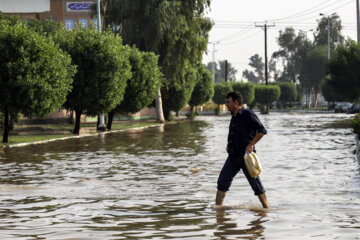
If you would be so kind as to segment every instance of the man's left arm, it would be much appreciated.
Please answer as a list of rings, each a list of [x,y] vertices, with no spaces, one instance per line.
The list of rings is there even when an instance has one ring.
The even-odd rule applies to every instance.
[[[257,132],[257,133],[250,143],[248,145],[246,148],[246,152],[252,152],[254,149],[256,143],[266,134],[267,134],[267,131],[259,119],[256,115],[256,114],[251,111],[249,111],[250,115],[250,120],[251,124],[250,125],[253,130]]]
[[[265,134],[261,132],[258,132],[253,139],[248,145],[246,148],[246,152],[250,152],[248,153],[252,152],[255,146],[255,145]]]

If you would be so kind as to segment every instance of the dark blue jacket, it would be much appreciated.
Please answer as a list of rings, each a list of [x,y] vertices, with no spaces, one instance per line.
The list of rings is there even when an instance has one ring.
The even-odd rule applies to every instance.
[[[253,111],[246,109],[242,108],[236,115],[237,116],[232,116],[230,123],[229,129],[228,142],[228,149],[229,155],[236,156],[241,156],[241,157],[245,154],[245,150],[248,144],[250,143],[257,133],[262,133],[267,134],[267,131]]]

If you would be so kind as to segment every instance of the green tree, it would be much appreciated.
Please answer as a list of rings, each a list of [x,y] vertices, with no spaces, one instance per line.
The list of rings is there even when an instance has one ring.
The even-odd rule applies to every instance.
[[[244,103],[249,105],[254,101],[255,97],[255,86],[253,83],[249,82],[250,83],[244,83],[236,82],[231,84],[234,91],[238,91],[242,95]]]
[[[339,44],[343,44],[344,42],[344,37],[341,33],[342,27],[343,29],[340,17],[336,14],[332,16],[330,16],[330,47],[332,49],[333,49]],[[327,46],[328,42],[328,17],[324,17],[319,20],[318,21],[318,25],[316,31],[315,35],[314,33],[315,39],[314,41],[316,46],[325,45]]]
[[[151,52],[140,52],[137,48],[133,47],[132,48],[128,47],[127,49],[130,53],[129,56],[129,60],[131,65],[132,77],[128,80],[123,101],[114,109],[108,113],[108,118],[107,129],[111,130],[112,121],[115,113],[123,114],[128,113],[135,113],[139,111],[145,107],[151,104],[156,97],[157,91],[160,87],[162,83],[162,74],[158,66],[158,56]]]
[[[255,84],[255,102],[259,104],[261,106],[260,110],[262,114],[267,114],[269,113],[269,109],[267,107],[268,103],[276,102],[279,98],[281,93],[280,86],[270,85],[257,84],[256,86]]]
[[[263,83],[265,80],[264,72],[265,68],[265,65],[263,61],[262,62],[262,57],[259,56],[259,54],[254,54],[256,55],[251,56],[249,60],[250,60],[249,64],[254,70],[254,72],[252,71],[247,70],[243,71],[243,77],[247,79],[248,81],[256,84],[259,83]]]
[[[335,102],[341,102],[345,100],[343,96],[337,93],[330,84],[331,78],[330,80],[330,76],[327,76],[321,85],[321,91],[326,101],[334,103],[331,105],[335,106]]]
[[[296,84],[297,93],[296,102],[300,102],[298,103],[302,102],[303,98],[303,88],[300,84]]]
[[[330,75],[329,84],[335,91],[337,93],[344,97],[347,100],[353,102],[360,102],[360,72],[359,68],[360,64],[360,45],[353,41],[349,40],[345,44],[344,46],[338,46],[330,61],[328,66],[328,70]]]
[[[228,83],[219,83],[214,85],[214,94],[212,99],[214,103],[219,105],[218,108],[219,111],[220,109],[220,105],[226,103],[226,98],[227,94],[233,91],[232,86]]]
[[[326,66],[328,61],[327,58],[327,46],[319,46],[314,49],[308,52],[301,67],[300,82],[307,93],[308,97],[308,102],[307,104],[310,108],[310,96],[315,90],[316,98],[314,105],[316,109],[317,105],[320,92],[320,87],[322,82],[325,78],[326,74]]]
[[[198,69],[198,80],[196,85],[193,91],[189,102],[190,108],[190,116],[192,116],[194,106],[198,106],[203,104],[209,101],[213,95],[214,93],[214,89],[212,76],[209,70],[205,69],[203,65],[202,64]]]
[[[78,71],[75,76],[72,90],[68,95],[64,106],[68,109],[75,111],[76,119],[73,134],[79,134],[80,128],[80,119],[83,112],[88,115],[95,116],[105,112],[108,112],[115,108],[123,99],[125,89],[127,80],[131,77],[131,70],[127,54],[125,48],[122,44],[121,38],[116,36],[110,31],[99,32],[92,28],[86,28],[78,26],[70,31],[63,29],[56,34],[55,39],[63,50],[67,52],[71,55],[73,64],[78,65]]]
[[[65,102],[67,93],[71,90],[72,77],[75,73],[75,67],[71,65],[71,58],[65,53],[59,49],[51,39],[42,36],[26,26],[26,23],[19,21],[15,23],[5,20],[0,20],[0,51],[2,55],[0,59],[0,87],[1,91],[0,98],[0,107],[4,114],[4,127],[3,142],[8,142],[9,126],[9,116],[16,116],[20,113],[28,117],[36,115],[40,116],[51,112],[58,108]]]
[[[217,77],[215,82],[217,83],[220,82],[225,82],[226,63],[226,60],[221,60],[223,61],[219,61],[219,66],[220,68],[216,76]],[[227,82],[234,82],[236,81],[236,77],[237,71],[231,64],[229,61],[227,64]]]
[[[152,51],[159,56],[159,64],[164,74],[165,79],[160,93],[158,90],[158,97],[165,94],[166,96],[162,96],[164,105],[164,110],[168,115],[170,109],[177,111],[171,107],[177,107],[174,102],[183,102],[186,98],[189,90],[183,88],[192,87],[196,84],[187,81],[192,81],[192,78],[184,79],[190,70],[189,65],[195,69],[201,62],[202,55],[207,48],[208,33],[212,26],[211,21],[204,17],[204,13],[210,4],[210,0],[185,0],[181,1],[177,0],[150,0],[146,1],[138,0],[105,0],[106,7],[105,18],[105,23],[122,35],[125,44],[134,45],[143,51]],[[173,97],[178,99],[171,100]],[[159,106],[159,100],[156,105]]]
[[[306,56],[307,52],[313,48],[313,44],[307,40],[305,35],[303,33],[295,34],[295,30],[292,28],[286,28],[285,31],[280,31],[277,40],[280,49],[272,54],[272,58],[273,58],[281,62],[284,67],[282,72],[276,74],[275,81],[298,83],[300,71],[301,70],[301,66]]]
[[[56,22],[51,19],[46,19],[40,20],[36,19],[32,19],[27,22],[28,26],[28,27],[33,29],[37,32],[45,35],[46,36],[53,36],[59,31],[63,28],[62,24],[58,22]]]
[[[287,82],[276,82],[272,84],[280,87],[280,92],[281,92],[280,96],[278,100],[278,107],[290,107],[294,104],[292,103],[297,100],[297,89],[295,84]]]
[[[162,89],[163,106],[165,118],[171,121],[170,112],[173,111],[177,112],[184,108],[189,101],[194,88],[197,81],[197,68],[193,68],[190,64],[187,64],[184,70],[178,78],[176,82],[173,82],[166,87]]]

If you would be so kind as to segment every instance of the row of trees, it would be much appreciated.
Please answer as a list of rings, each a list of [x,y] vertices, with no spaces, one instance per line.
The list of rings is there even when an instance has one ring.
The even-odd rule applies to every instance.
[[[0,61],[0,86],[3,93],[0,98],[1,111],[4,112],[4,134],[3,141],[7,143],[9,130],[9,118],[20,113],[26,116],[43,115],[61,107],[75,111],[76,115],[74,133],[79,134],[81,114],[96,115],[100,113],[109,113],[108,129],[111,129],[111,124],[114,114],[136,112],[156,100],[158,119],[163,122],[163,113],[168,120],[172,111],[177,112],[188,103],[198,105],[212,96],[211,89],[205,97],[199,98],[199,94],[192,94],[194,89],[198,92],[203,90],[201,84],[212,85],[211,75],[206,71],[201,63],[202,54],[206,49],[209,33],[213,23],[203,15],[210,5],[210,1],[204,0],[167,1],[163,0],[136,1],[124,0],[117,1],[105,0],[102,7],[106,26],[110,28],[101,33],[92,28],[78,27],[71,31],[66,31],[63,26],[49,21],[41,21],[26,23],[16,19],[8,19],[1,15],[0,50],[5,53]]]
[[[150,51],[159,56],[159,65],[164,76],[162,84],[158,91],[158,96],[162,95],[162,109],[159,101],[157,101],[157,108],[160,116],[163,109],[165,119],[169,119],[172,111],[177,112],[185,106],[189,101],[194,88],[196,86],[198,69],[201,65],[202,55],[206,51],[208,40],[208,34],[211,29],[213,24],[209,19],[204,17],[204,14],[210,6],[210,0],[149,0],[145,1],[139,0],[103,0],[103,4],[105,23],[106,26],[110,26],[116,33],[121,35],[125,44],[134,45],[142,51]]]
[[[219,104],[226,104],[226,96],[229,92],[234,91],[240,92],[243,98],[243,102],[253,109],[257,104],[260,108],[262,113],[268,113],[267,104],[277,101],[280,107],[284,107],[291,106],[294,102],[301,101],[302,97],[301,90],[297,88],[295,84],[291,83],[287,83],[279,82],[268,85],[260,84],[247,83],[237,82],[232,83],[219,83],[214,86],[214,94],[213,99],[214,103]]]
[[[80,128],[80,118],[83,113],[93,116],[103,113],[121,113],[136,112],[148,105],[154,100],[157,89],[162,85],[162,74],[158,66],[158,56],[149,52],[142,52],[135,48],[122,45],[122,40],[111,31],[99,32],[92,28],[78,27],[70,32],[49,20],[37,21],[33,26],[18,19],[13,20],[1,19],[0,24],[0,50],[3,54],[0,63],[0,86],[2,93],[0,97],[0,104],[1,110],[4,114],[4,127],[3,142],[8,142],[9,126],[9,117],[15,118],[19,114],[29,117],[36,115],[41,116],[62,107],[75,112],[76,117],[74,133],[78,135]],[[50,24],[54,27],[47,28]],[[57,31],[51,31],[56,27]]]
[[[269,74],[272,79],[277,82],[290,82],[299,85],[307,95],[307,104],[310,108],[310,97],[314,92],[317,98],[313,106],[317,106],[320,93],[323,87],[325,78],[327,74],[327,50],[328,32],[327,27],[328,21],[328,17],[323,17],[318,22],[317,28],[314,32],[314,41],[310,41],[307,37],[306,32],[298,32],[297,35],[295,29],[288,27],[284,31],[280,31],[277,40],[279,46],[279,50],[273,53],[269,63]],[[264,65],[263,60],[257,53],[250,58],[249,64],[254,70],[244,70],[243,77],[249,81],[255,83],[264,83]],[[331,33],[330,45],[332,54],[337,46],[344,44],[344,38],[341,34],[342,27],[341,20],[337,14],[330,17]],[[282,65],[281,69],[275,66]]]

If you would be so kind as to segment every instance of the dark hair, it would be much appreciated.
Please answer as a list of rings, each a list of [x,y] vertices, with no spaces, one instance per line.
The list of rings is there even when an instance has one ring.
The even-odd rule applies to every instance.
[[[243,103],[243,99],[240,93],[236,91],[235,92],[231,92],[227,94],[226,98],[230,98],[231,97],[233,102],[238,101],[239,105],[242,105]]]

